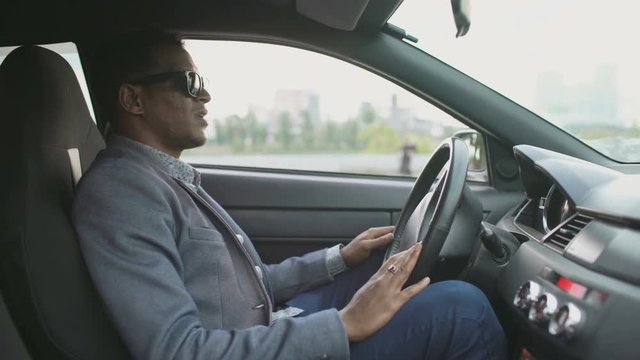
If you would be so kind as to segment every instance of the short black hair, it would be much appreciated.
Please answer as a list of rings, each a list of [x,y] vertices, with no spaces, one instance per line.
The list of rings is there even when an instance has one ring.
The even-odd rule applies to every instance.
[[[118,92],[121,85],[135,78],[147,73],[156,66],[155,50],[170,47],[176,47],[183,48],[183,41],[178,35],[155,29],[147,29],[123,33],[103,43],[96,52],[92,62],[92,83],[95,84],[94,91],[98,106],[98,112],[108,121],[98,121],[99,129],[104,132],[107,122],[117,121]]]

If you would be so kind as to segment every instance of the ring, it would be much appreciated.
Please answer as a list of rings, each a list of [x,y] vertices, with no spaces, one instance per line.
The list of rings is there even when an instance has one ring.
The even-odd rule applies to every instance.
[[[388,266],[387,271],[388,271],[393,274],[395,274],[399,272],[400,270],[400,268],[393,264]]]

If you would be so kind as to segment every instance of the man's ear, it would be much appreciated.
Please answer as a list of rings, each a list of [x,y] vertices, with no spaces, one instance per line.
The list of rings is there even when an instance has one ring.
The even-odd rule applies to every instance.
[[[140,97],[142,88],[141,87],[129,84],[122,84],[119,89],[118,97],[120,106],[122,107],[123,111],[136,115],[140,115],[144,114],[144,107]]]

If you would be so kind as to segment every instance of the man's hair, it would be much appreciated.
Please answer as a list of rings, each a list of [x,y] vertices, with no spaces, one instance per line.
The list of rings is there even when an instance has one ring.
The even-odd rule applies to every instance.
[[[104,43],[96,52],[92,65],[92,78],[97,99],[99,113],[112,123],[118,121],[118,92],[121,85],[140,76],[149,74],[149,70],[157,66],[157,55],[158,50],[169,47],[183,47],[183,42],[177,35],[158,30],[140,30],[134,32],[124,33]],[[106,121],[99,121],[100,129],[104,131]]]

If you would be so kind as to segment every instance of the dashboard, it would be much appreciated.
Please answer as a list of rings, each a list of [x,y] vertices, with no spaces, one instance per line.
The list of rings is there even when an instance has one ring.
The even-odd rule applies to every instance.
[[[625,174],[581,160],[547,150],[525,145],[513,147],[526,193],[526,200],[510,211],[495,225],[502,231],[517,239],[518,245],[511,258],[500,270],[498,296],[505,309],[503,323],[521,359],[636,359],[640,357],[640,343],[636,334],[640,327],[640,176]]]
[[[545,184],[543,193],[534,195],[525,202],[520,205],[514,218],[514,223],[520,231],[529,237],[540,241],[548,234],[559,225],[576,214],[575,208],[560,189],[559,187],[552,183],[550,184]]]

